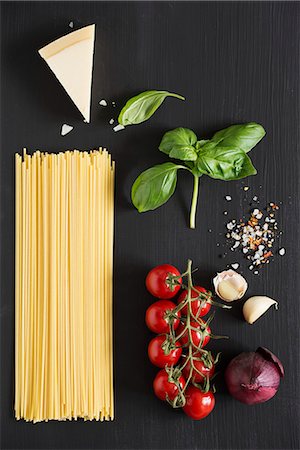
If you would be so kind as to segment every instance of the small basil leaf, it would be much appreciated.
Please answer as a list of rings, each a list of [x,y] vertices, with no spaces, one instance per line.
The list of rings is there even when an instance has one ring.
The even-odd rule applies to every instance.
[[[238,147],[247,153],[264,137],[266,133],[264,129],[261,125],[254,122],[250,122],[250,123],[234,125],[227,128],[219,131],[215,134],[211,140],[217,144],[222,144],[222,146]]]
[[[131,196],[133,203],[140,213],[155,209],[167,202],[167,201],[172,195],[174,193],[177,181],[177,170],[186,167],[179,165],[177,165],[171,162],[168,162],[163,164],[155,166],[141,173],[135,181],[132,187]]]
[[[121,111],[119,115],[118,120],[119,124],[124,126],[142,123],[150,118],[156,111],[165,99],[168,96],[177,98],[185,101],[185,98],[178,94],[172,93],[165,91],[160,91],[152,90],[150,91],[145,91],[130,99],[127,102]]]
[[[181,145],[194,146],[197,141],[197,137],[195,133],[191,130],[186,128],[181,127],[169,131],[165,133],[159,146],[159,150],[169,155],[169,154],[175,145]]]
[[[217,143],[213,142],[209,140],[208,141],[207,143],[206,143],[200,148],[198,153],[200,154],[201,153],[210,152],[214,150],[217,147]]]
[[[169,157],[177,159],[184,161],[195,161],[197,158],[197,152],[196,152],[194,147],[189,145],[187,145],[175,144],[169,154]]]
[[[199,140],[198,142],[197,140],[196,147],[197,150],[204,146],[205,144],[209,142],[209,140]]]
[[[243,150],[236,148],[218,146],[213,149],[200,152],[198,156],[197,167],[199,171],[213,178],[227,181],[240,179],[257,173],[249,157]]]

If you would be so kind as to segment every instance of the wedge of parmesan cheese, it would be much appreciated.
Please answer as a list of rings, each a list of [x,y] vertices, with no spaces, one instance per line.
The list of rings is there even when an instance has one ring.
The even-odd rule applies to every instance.
[[[93,61],[95,34],[95,25],[93,24],[70,33],[52,42],[39,50],[39,54],[46,62],[56,77],[70,97],[83,116],[86,122],[90,122],[91,92],[92,83]]]

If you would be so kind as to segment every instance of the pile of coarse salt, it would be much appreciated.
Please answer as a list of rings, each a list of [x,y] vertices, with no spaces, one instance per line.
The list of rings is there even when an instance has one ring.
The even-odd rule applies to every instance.
[[[232,251],[239,249],[243,252],[244,256],[251,262],[249,269],[251,270],[260,268],[263,264],[268,264],[273,254],[272,250],[275,240],[282,232],[278,232],[278,224],[274,214],[279,208],[279,206],[271,201],[266,209],[265,215],[260,209],[256,208],[252,211],[249,219],[247,222],[241,219],[237,223],[236,220],[232,220],[226,224],[227,229],[226,238],[230,241]],[[285,249],[280,249],[279,254],[283,256],[284,252],[280,252]],[[258,274],[257,270],[253,273]]]

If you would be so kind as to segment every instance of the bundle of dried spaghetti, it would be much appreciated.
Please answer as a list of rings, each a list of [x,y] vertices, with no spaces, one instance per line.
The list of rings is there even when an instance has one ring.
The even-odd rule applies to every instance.
[[[15,415],[17,419],[23,418],[27,421],[60,420],[83,418],[87,420],[111,420],[114,416],[113,383],[112,300],[113,262],[114,171],[114,163],[106,150],[89,152],[69,151],[57,154],[48,154],[37,151],[31,156],[24,152],[24,156],[16,155],[16,196],[15,319]]]

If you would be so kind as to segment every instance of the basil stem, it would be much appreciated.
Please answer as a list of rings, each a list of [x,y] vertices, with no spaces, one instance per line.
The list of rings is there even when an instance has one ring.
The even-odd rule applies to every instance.
[[[190,213],[190,227],[191,229],[195,229],[195,221],[197,206],[198,197],[199,185],[199,176],[195,175],[194,176],[194,184],[192,200],[191,208]]]

